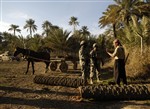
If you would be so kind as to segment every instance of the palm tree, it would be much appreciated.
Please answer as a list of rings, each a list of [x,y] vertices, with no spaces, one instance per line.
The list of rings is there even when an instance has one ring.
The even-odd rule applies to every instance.
[[[51,28],[52,31],[57,30],[55,29],[60,29],[60,27],[56,25],[52,25]]]
[[[1,33],[0,31],[0,45],[2,43],[3,35],[2,31]]]
[[[30,48],[37,51],[43,44],[42,43],[42,36],[39,34],[35,34],[31,41],[31,45]]]
[[[24,47],[29,48],[36,51],[41,47],[44,45],[42,36],[39,34],[34,34],[32,38],[31,37],[27,37],[25,40],[25,44],[26,46]]]
[[[77,24],[78,26],[79,24],[80,23],[76,20],[79,18],[73,16],[70,18],[69,25],[73,25],[73,32],[75,32]]]
[[[49,47],[54,49],[55,50],[60,52],[60,51],[64,53],[65,52],[67,52],[69,48],[68,41],[69,36],[71,32],[68,32],[66,29],[65,31],[62,29],[56,29],[55,31],[51,31],[48,37],[45,38],[45,42],[46,46],[50,46]]]
[[[26,41],[24,37],[22,36],[24,35],[18,35],[18,40],[20,41],[18,41],[23,48],[26,49]]]
[[[130,27],[131,23],[132,25],[132,26],[136,27],[136,30],[133,29],[133,31],[141,37],[141,44],[142,42],[142,38],[143,40],[142,36],[143,37],[140,31],[141,31],[138,26],[138,25],[141,21],[139,20],[141,20],[143,16],[150,16],[149,9],[150,5],[149,3],[145,3],[144,0],[121,0],[123,1],[118,0],[114,0],[116,3],[117,4],[109,5],[107,10],[108,11],[104,12],[104,16],[101,17],[99,21],[100,26],[103,27],[108,26],[106,25],[112,24],[113,26],[114,35],[116,38],[116,26],[118,29],[121,28]]]
[[[32,32],[35,32],[37,30],[37,26],[35,25],[35,21],[32,19],[28,19],[30,20],[26,20],[26,25],[25,23],[24,29],[27,29],[27,31],[30,31],[30,35],[32,38]]]
[[[14,51],[14,49],[16,45],[18,42],[16,41],[18,41],[16,36],[14,36],[11,34],[7,32],[3,32],[3,40],[2,44],[3,42],[2,46],[6,49],[10,51]]]
[[[150,24],[150,19],[149,21],[150,15],[149,11],[150,9],[150,3],[146,3],[143,1],[144,2],[139,2],[136,6],[135,10],[137,13],[136,15],[135,13],[131,15],[131,17],[133,24],[133,30],[136,36],[139,36],[141,40],[141,55],[143,52],[143,40],[145,36],[145,38],[150,35],[148,35],[149,27],[148,25]]]
[[[104,27],[110,24],[112,24],[114,33],[114,37],[116,38],[117,37],[116,32],[116,27],[118,28],[122,26],[122,25],[125,26],[127,25],[128,26],[130,19],[131,21],[131,16],[134,15],[139,16],[138,6],[141,2],[142,4],[141,0],[121,0],[123,1],[118,0],[114,0],[116,3],[117,4],[109,5],[107,10],[105,11],[107,12],[102,13],[105,15],[103,16],[99,19],[99,23],[101,27]]]
[[[119,10],[116,5],[111,5],[107,7],[109,8],[105,11],[107,12],[103,12],[104,16],[103,16],[99,19],[99,23],[98,21],[100,27],[103,28],[106,26],[111,25],[112,25],[115,39],[117,37],[116,32],[116,26],[119,22],[118,23],[119,20],[117,11],[119,11]]]
[[[16,31],[20,33],[21,31],[19,28],[18,30],[19,26],[17,25],[11,24],[9,29],[7,30],[12,31],[13,31],[13,33],[14,37],[16,35]]]
[[[146,0],[147,3],[150,3],[150,0]]]
[[[42,25],[43,31],[44,29],[43,35],[46,34],[46,38],[47,37],[50,31],[52,25],[51,22],[50,22],[46,20],[46,22],[45,20],[43,24]]]
[[[87,26],[82,26],[81,31],[80,29],[81,37],[84,39],[88,39],[88,38],[90,34],[90,32],[88,30]]]

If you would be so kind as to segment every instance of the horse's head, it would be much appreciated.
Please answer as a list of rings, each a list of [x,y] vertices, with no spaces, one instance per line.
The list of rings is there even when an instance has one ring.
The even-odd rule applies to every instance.
[[[14,53],[14,57],[15,57],[22,52],[20,52],[21,50],[21,48],[17,47],[16,48]]]

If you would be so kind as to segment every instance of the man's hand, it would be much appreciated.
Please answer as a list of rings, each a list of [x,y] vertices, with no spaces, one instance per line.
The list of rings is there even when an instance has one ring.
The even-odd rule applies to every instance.
[[[106,48],[106,49],[107,54],[109,50]]]

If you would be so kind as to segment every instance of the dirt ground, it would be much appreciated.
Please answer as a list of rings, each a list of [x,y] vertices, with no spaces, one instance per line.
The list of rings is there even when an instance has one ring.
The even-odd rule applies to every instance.
[[[36,69],[35,75],[32,75],[31,71],[32,73],[31,67],[28,74],[26,75],[24,74],[26,70],[27,63],[25,61],[21,62],[17,62],[13,61],[15,62],[0,62],[0,109],[150,109],[150,100],[140,101],[134,101],[136,100],[128,101],[105,101],[101,102],[97,101],[98,102],[86,100],[79,101],[80,97],[79,93],[78,88],[65,87],[61,86],[49,86],[37,84],[36,85],[33,81],[34,76],[40,74],[44,74],[45,67],[44,63],[36,63],[35,66],[35,71]],[[59,71],[53,72],[49,71],[46,75],[55,75],[74,76],[78,77],[80,76],[80,72],[79,70],[75,71],[71,70],[70,69],[68,73],[60,73]],[[71,65],[70,68],[71,69]]]

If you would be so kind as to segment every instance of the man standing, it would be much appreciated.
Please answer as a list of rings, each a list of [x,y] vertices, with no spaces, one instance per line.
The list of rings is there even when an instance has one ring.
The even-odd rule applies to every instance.
[[[79,60],[81,68],[82,76],[82,80],[83,78],[85,82],[85,86],[88,82],[89,74],[89,62],[90,62],[89,58],[89,54],[87,44],[85,41],[81,41],[80,43],[79,56]]]
[[[101,55],[98,49],[97,43],[94,43],[93,46],[93,48],[90,53],[90,84],[93,84],[93,80],[96,79],[98,83],[99,82],[100,82],[99,78],[101,67],[100,69],[100,65],[101,61],[103,66],[103,62],[101,57],[99,56]]]
[[[111,53],[107,51],[106,51],[110,56],[115,58],[114,69],[114,77],[116,84],[120,85],[120,79],[124,80],[123,81],[123,84],[127,84],[126,76],[125,65],[125,51],[120,42],[118,39],[115,39],[113,43],[113,44],[115,48],[114,52],[112,53]]]

